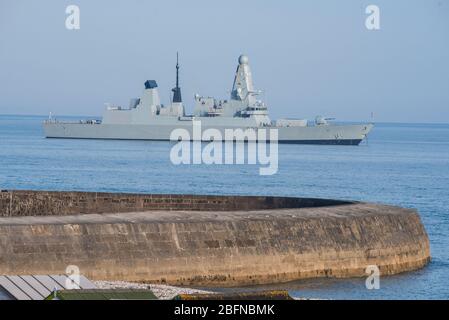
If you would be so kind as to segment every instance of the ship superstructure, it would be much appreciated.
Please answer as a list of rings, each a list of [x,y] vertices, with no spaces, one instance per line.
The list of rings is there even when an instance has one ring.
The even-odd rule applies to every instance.
[[[117,106],[108,106],[104,112],[102,120],[88,120],[77,122],[61,122],[54,120],[48,120],[43,124],[46,137],[51,138],[121,139],[151,140],[170,140],[170,135],[173,130],[180,128],[192,131],[194,121],[200,121],[203,129],[213,128],[222,132],[226,129],[270,128],[277,129],[279,142],[288,143],[321,144],[334,144],[357,145],[363,140],[372,128],[373,124],[336,125],[328,122],[327,118],[317,117],[312,125],[306,119],[280,119],[274,122],[270,119],[267,106],[259,97],[262,92],[254,88],[253,79],[247,55],[241,55],[238,60],[238,64],[229,99],[223,100],[198,95],[194,96],[194,107],[192,115],[186,115],[179,82],[179,61],[177,55],[176,74],[176,85],[172,90],[173,94],[172,99],[166,107],[161,103],[158,91],[158,86],[155,80],[147,80],[144,84],[144,89],[141,98],[131,99],[129,107],[125,109]]]

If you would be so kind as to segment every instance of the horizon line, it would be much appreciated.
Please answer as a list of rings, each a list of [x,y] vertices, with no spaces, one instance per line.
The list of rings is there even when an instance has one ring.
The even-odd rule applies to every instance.
[[[340,121],[335,121],[338,122],[357,122],[379,124],[430,124],[445,125],[449,125],[449,122],[418,122],[410,121],[412,122],[396,121],[378,121],[356,120],[342,120]],[[0,116],[18,116],[41,117],[47,117],[50,115],[48,114],[27,114],[7,113],[0,113]],[[88,117],[94,118],[103,117],[100,115],[70,115],[67,114],[63,115],[58,115],[58,117],[83,117],[90,118]],[[310,120],[311,121],[314,119]]]

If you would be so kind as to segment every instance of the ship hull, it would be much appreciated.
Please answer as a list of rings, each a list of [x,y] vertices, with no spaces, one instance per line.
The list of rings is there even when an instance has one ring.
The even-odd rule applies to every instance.
[[[279,143],[290,144],[300,144],[321,145],[358,145],[364,140],[360,139],[331,139],[327,140],[282,140],[278,141]]]
[[[47,122],[43,124],[45,137],[50,138],[93,139],[136,140],[145,140],[168,141],[173,130],[181,128],[186,130],[189,134],[191,140],[196,140],[192,131],[192,125],[182,123],[177,125],[137,125],[115,124],[93,124],[77,123]],[[331,145],[358,145],[366,136],[372,128],[373,124],[358,124],[354,125],[337,125],[294,127],[260,127],[256,130],[266,129],[267,135],[267,140],[269,140],[269,133],[270,129],[278,129],[278,143]],[[222,133],[222,138],[219,140],[225,141],[225,129],[240,129],[244,130],[249,127],[240,127],[228,126],[224,127],[216,126],[204,126],[201,130],[211,129],[215,129]]]

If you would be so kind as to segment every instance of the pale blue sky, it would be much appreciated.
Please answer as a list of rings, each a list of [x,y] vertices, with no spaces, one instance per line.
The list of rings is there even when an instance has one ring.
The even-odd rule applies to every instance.
[[[423,122],[449,122],[449,0],[383,0],[237,1],[138,1],[62,0],[44,1],[0,0],[0,114],[47,114],[51,111],[57,115],[101,115],[106,102],[127,106],[129,99],[140,95],[146,78],[157,80],[163,102],[168,103],[169,91],[174,84],[176,50],[180,52],[183,99],[188,111],[192,110],[194,93],[226,98],[231,87],[238,55],[243,52],[249,56],[256,88],[264,90],[272,117],[305,117],[310,119],[319,114],[343,120],[369,120],[372,111],[375,121]],[[365,7],[374,3],[381,8],[381,31],[368,31],[365,27]],[[81,12],[81,30],[71,32],[65,28],[65,7],[70,4],[79,5]]]

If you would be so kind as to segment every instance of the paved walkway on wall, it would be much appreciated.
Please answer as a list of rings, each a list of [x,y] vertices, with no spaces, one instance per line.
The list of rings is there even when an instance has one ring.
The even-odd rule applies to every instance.
[[[415,213],[415,210],[408,209],[392,206],[367,203],[355,203],[353,204],[311,208],[281,209],[246,211],[178,211],[159,210],[140,212],[118,213],[86,214],[62,216],[36,216],[14,217],[0,217],[0,225],[32,225],[55,224],[90,224],[123,223],[182,222],[243,220],[247,219],[254,220],[325,218],[325,217],[344,218],[372,215],[372,216]]]

